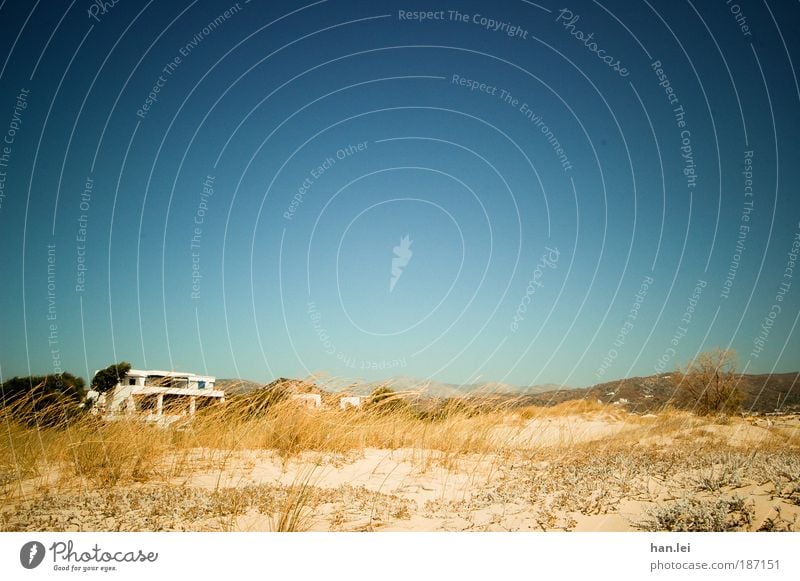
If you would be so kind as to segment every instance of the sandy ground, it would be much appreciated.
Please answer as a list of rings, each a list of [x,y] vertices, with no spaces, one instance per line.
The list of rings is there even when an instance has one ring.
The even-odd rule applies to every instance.
[[[790,443],[800,424],[797,419],[688,425],[665,435],[653,428],[657,417],[586,416],[533,419],[507,436],[508,450],[481,455],[448,455],[429,450],[369,448],[344,454],[307,453],[288,461],[269,451],[225,452],[194,448],[163,462],[186,467],[160,482],[135,483],[104,490],[81,483],[53,485],[59,477],[27,483],[26,496],[35,500],[8,502],[1,513],[3,530],[215,530],[264,531],[288,529],[334,531],[621,531],[678,528],[744,530],[798,530],[800,513],[800,457],[795,446],[774,446],[776,430]],[[774,442],[769,450],[761,450],[766,442]]]

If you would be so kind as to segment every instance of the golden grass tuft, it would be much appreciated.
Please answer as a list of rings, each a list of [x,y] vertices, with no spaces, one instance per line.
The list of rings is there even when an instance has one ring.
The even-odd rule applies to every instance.
[[[563,402],[553,406],[545,407],[530,406],[522,408],[518,411],[519,415],[524,419],[563,417],[565,416],[595,413],[599,413],[613,415],[620,415],[626,413],[621,408],[600,403],[595,400],[578,399]]]

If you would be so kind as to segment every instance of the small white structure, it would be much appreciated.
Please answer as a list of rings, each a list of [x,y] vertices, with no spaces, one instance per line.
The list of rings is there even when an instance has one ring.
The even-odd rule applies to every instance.
[[[108,394],[103,394],[98,397],[96,407],[99,413],[104,413],[105,419],[117,419],[123,417],[136,415],[147,421],[169,424],[183,417],[192,417],[200,407],[225,401],[225,391],[215,389],[215,377],[182,372],[131,369]]]
[[[340,409],[344,410],[352,407],[354,408],[360,406],[362,402],[362,398],[358,396],[342,396],[339,401],[339,405]]]
[[[313,409],[320,408],[322,404],[321,395],[312,393],[301,393],[292,395],[292,400],[296,401],[308,408]]]

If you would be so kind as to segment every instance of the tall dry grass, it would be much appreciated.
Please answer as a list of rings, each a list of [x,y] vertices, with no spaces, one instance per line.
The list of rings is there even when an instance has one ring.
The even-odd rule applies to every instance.
[[[172,478],[191,469],[190,464],[197,461],[214,462],[221,466],[236,452],[248,450],[268,450],[287,460],[306,452],[342,454],[367,448],[411,449],[433,453],[439,460],[467,454],[486,454],[503,450],[508,444],[506,436],[497,429],[514,421],[505,406],[481,399],[448,402],[427,411],[419,411],[410,395],[391,396],[373,404],[344,410],[334,407],[309,409],[288,398],[276,398],[274,394],[257,392],[232,398],[225,404],[202,409],[192,420],[164,428],[129,418],[106,422],[88,413],[44,427],[26,417],[24,422],[12,407],[0,411],[0,424],[4,432],[0,440],[0,492],[7,498],[32,486],[68,482],[104,488],[118,484]]]
[[[194,419],[164,428],[131,419],[104,421],[90,414],[66,415],[61,423],[37,424],[37,416],[22,416],[12,407],[0,411],[0,511],[35,495],[105,490],[120,491],[140,483],[171,485],[211,466],[221,475],[245,451],[266,451],[282,459],[285,467],[293,459],[314,452],[320,457],[361,453],[368,448],[406,450],[421,471],[435,465],[453,471],[470,465],[475,472],[484,460],[490,465],[489,473],[502,472],[503,478],[494,482],[487,501],[539,503],[544,497],[552,503],[539,507],[541,529],[567,527],[558,511],[576,510],[584,514],[602,514],[615,508],[623,495],[645,499],[671,488],[686,487],[715,493],[738,484],[743,479],[771,484],[776,497],[800,505],[800,489],[796,485],[799,448],[798,432],[777,427],[765,434],[765,440],[735,448],[736,437],[752,427],[738,419],[722,426],[680,410],[666,409],[650,417],[630,415],[621,408],[588,401],[567,402],[547,408],[517,407],[515,402],[486,396],[432,403],[416,399],[414,394],[394,394],[346,411],[333,406],[311,410],[277,393],[254,392],[199,411]],[[292,531],[312,528],[313,507],[319,503],[315,469],[297,472],[295,479],[270,506],[272,531]],[[594,441],[577,442],[566,436],[543,447],[533,426],[546,426],[550,423],[566,426],[582,422],[624,425],[625,430]],[[226,530],[233,530],[244,509],[218,503],[216,511]],[[218,480],[219,498],[239,499],[245,508],[255,502],[222,489]],[[49,409],[48,418],[61,416]]]
[[[514,407],[514,401],[497,401],[490,396],[446,401],[423,409],[411,394],[394,394],[378,402],[344,410],[331,406],[311,410],[290,399],[268,392],[254,392],[202,410],[190,421],[164,428],[131,419],[107,422],[87,413],[47,427],[21,421],[13,408],[0,410],[0,427],[5,433],[0,436],[0,491],[7,497],[24,482],[51,480],[56,474],[60,479],[106,487],[121,483],[174,478],[191,469],[192,462],[203,461],[222,465],[237,452],[249,450],[268,450],[287,460],[307,452],[343,454],[368,448],[415,450],[418,461],[448,463],[467,455],[503,455],[527,447],[538,451],[534,432],[527,440],[519,437],[532,422],[571,417],[596,417],[606,421],[625,422],[631,428],[613,439],[616,443],[663,439],[694,440],[700,433],[713,440],[713,431],[701,432],[709,422],[685,412],[667,409],[650,419],[630,415],[618,407],[585,401],[566,402],[549,408]],[[774,430],[774,446],[782,448],[800,445],[796,434]]]
[[[493,430],[508,421],[509,417],[504,408],[481,401],[465,401],[457,405],[446,403],[433,410],[420,411],[401,395],[383,400],[377,404],[343,410],[333,407],[308,409],[290,400],[271,402],[267,394],[253,394],[229,401],[226,405],[204,410],[182,435],[180,445],[230,450],[259,449],[273,450],[286,459],[306,451],[341,453],[368,448],[405,448],[428,449],[454,454],[492,452],[503,445]]]

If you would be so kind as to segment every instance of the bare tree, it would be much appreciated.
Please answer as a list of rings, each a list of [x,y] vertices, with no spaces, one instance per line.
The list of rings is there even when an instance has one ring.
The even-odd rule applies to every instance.
[[[734,350],[717,348],[699,354],[683,368],[679,368],[678,372],[674,375],[676,399],[678,403],[690,409],[699,415],[722,414],[736,413],[741,409],[743,394],[740,388],[741,375],[737,373],[737,355]]]

